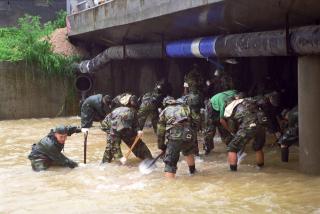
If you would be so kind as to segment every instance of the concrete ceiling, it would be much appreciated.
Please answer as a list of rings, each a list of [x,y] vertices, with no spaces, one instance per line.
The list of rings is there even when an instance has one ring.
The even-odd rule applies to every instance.
[[[123,44],[151,42],[164,40],[169,41],[181,39],[224,34],[231,34],[249,32],[265,31],[285,28],[287,19],[290,27],[319,24],[320,18],[320,0],[224,0],[206,4],[201,6],[183,10],[172,13],[130,23],[122,25],[108,27],[104,29],[99,29],[88,32],[70,35],[71,38],[78,39],[86,42],[95,43],[105,46],[110,46]]]

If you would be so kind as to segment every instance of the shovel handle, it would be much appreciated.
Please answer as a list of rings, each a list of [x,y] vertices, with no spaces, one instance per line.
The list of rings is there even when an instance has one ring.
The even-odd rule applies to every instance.
[[[142,135],[140,135],[138,134],[135,138],[135,139],[133,143],[129,149],[129,150],[125,156],[126,159],[128,159],[128,158],[136,144],[137,144]]]
[[[84,135],[84,164],[86,164],[86,160],[87,146],[87,142],[88,132],[85,132]]]
[[[149,168],[156,163],[156,162],[159,158],[165,154],[165,151],[162,151],[157,157],[153,159],[149,166],[146,168]]]

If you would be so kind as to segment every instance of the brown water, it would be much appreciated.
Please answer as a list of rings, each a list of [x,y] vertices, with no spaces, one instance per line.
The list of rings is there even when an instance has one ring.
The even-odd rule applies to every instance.
[[[36,142],[46,135],[51,128],[59,124],[72,124],[76,125],[80,123],[79,118],[59,118],[57,119],[36,119],[5,121],[0,121],[0,213],[175,213],[179,212],[190,213],[320,213],[320,177],[307,176],[298,172],[298,149],[293,147],[289,164],[284,164],[279,161],[280,154],[277,148],[266,147],[265,151],[266,159],[266,167],[260,171],[254,168],[254,155],[248,146],[248,155],[241,165],[237,173],[229,172],[226,160],[225,146],[219,143],[214,153],[200,161],[195,162],[199,173],[192,177],[188,176],[186,161],[179,161],[176,181],[163,179],[163,163],[158,162],[158,168],[152,173],[148,175],[139,174],[138,168],[139,160],[132,155],[125,166],[121,166],[116,162],[105,165],[99,165],[104,151],[105,143],[105,136],[97,127],[89,132],[88,143],[87,164],[72,170],[67,168],[51,168],[47,171],[38,173],[32,171],[29,160],[27,158],[32,144]],[[68,137],[65,149],[66,156],[79,162],[83,162],[83,133]],[[160,153],[156,148],[156,139],[151,129],[146,129],[143,137],[154,155]],[[126,147],[122,144],[123,152],[127,151]]]

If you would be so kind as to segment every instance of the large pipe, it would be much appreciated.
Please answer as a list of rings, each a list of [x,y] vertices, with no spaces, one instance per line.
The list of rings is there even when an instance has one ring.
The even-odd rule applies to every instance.
[[[223,57],[246,57],[269,56],[287,56],[290,49],[295,54],[299,55],[320,54],[320,25],[308,26],[291,29],[288,36],[285,30],[249,33],[220,36],[205,37],[193,39],[168,42],[166,44],[158,43],[136,44],[122,46],[118,46],[107,48],[106,50],[90,60],[83,61],[77,66],[82,73],[88,73],[96,71],[111,60],[120,60],[128,58],[134,59],[151,58],[161,58],[165,56],[174,58],[195,57],[200,58]]]

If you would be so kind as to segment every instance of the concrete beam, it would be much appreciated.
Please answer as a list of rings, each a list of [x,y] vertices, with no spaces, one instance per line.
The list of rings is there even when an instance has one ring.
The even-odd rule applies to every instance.
[[[69,36],[100,30],[116,26],[120,26],[132,23],[134,23],[177,12],[193,8],[218,2],[222,2],[224,0],[116,0],[111,2],[68,16],[68,20],[71,27],[69,32]]]

